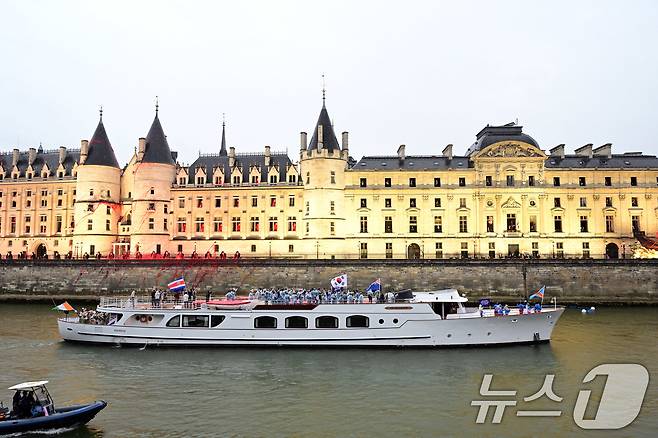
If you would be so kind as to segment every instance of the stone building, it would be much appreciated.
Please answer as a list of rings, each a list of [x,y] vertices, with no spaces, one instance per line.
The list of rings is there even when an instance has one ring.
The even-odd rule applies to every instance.
[[[31,149],[0,154],[0,255],[73,256],[188,257],[195,253],[200,257],[240,252],[242,256],[300,258],[428,258],[528,256],[543,257],[630,257],[640,231],[645,242],[658,232],[658,158],[640,153],[613,154],[611,145],[584,145],[568,155],[563,144],[545,150],[518,125],[484,126],[464,155],[453,154],[453,145],[448,145],[435,155],[409,155],[402,144],[394,155],[364,156],[358,162],[351,157],[347,132],[343,132],[339,143],[324,102],[310,140],[304,131],[300,136],[299,162],[266,146],[263,152],[238,153],[234,147],[227,147],[224,125],[218,151],[201,155],[189,166],[180,165],[170,147],[157,111],[146,138],[140,138],[134,155],[123,168],[119,166],[101,117],[91,140],[82,140],[80,150],[62,147],[56,150]]]

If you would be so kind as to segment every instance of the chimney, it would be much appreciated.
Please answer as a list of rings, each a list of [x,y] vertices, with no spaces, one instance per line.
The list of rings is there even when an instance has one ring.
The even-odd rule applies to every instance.
[[[236,156],[235,151],[235,146],[234,148],[233,146],[229,148],[229,155],[228,153],[229,159],[229,168],[231,168],[232,169],[235,165],[236,160],[235,157]]]
[[[342,150],[347,151],[349,148],[349,141],[348,136],[349,138],[349,134],[346,130],[345,132],[342,132]]]
[[[318,151],[322,150],[323,146],[323,127],[322,125],[318,125],[317,130],[317,149]]]
[[[138,152],[137,161],[140,162],[142,161],[145,153],[146,144],[146,140],[144,137],[140,137],[138,143]]]
[[[607,143],[597,148],[593,149],[593,155],[596,156],[605,157],[609,159],[612,158],[612,145],[611,143]]]
[[[79,165],[83,165],[86,160],[88,155],[88,141],[86,140],[81,140],[80,159]]]
[[[61,164],[63,164],[65,160],[67,152],[66,147],[62,146],[60,146],[59,149],[59,157],[58,162]]]
[[[307,133],[305,132],[300,132],[300,151],[302,151],[306,150],[308,146],[307,139]]]
[[[13,149],[12,158],[12,166],[17,166],[18,160],[19,162],[20,153],[19,149],[15,149],[17,148]]]
[[[551,158],[552,157],[557,157],[561,159],[565,159],[565,144],[560,144],[549,150]]]
[[[265,155],[264,153],[265,158],[264,163],[265,161],[265,167],[270,167],[271,165],[271,147],[268,145],[266,145],[265,148]]]
[[[591,159],[593,155],[592,150],[592,144],[587,144],[577,149],[576,148],[575,153],[576,155],[586,157]]]
[[[28,161],[29,165],[32,165],[34,162],[36,158],[37,152],[36,148],[29,148],[28,155]]]
[[[448,159],[448,160],[452,160],[453,158],[453,145],[451,144],[449,144],[443,149],[442,154],[442,155]]]
[[[399,146],[397,150],[397,154],[400,161],[404,161],[405,159],[405,145],[403,144]]]

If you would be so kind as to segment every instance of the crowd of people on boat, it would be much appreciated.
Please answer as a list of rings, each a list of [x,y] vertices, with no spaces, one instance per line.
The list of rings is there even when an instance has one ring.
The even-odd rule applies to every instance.
[[[485,316],[485,309],[493,309],[494,316],[505,316],[511,314],[511,308],[506,304],[499,304],[499,303],[491,305],[487,303],[485,306],[481,301],[479,308],[480,316]],[[542,304],[538,302],[533,305],[527,301],[519,302],[516,306],[520,315],[534,313],[540,313],[542,309]]]
[[[41,403],[35,396],[33,391],[27,391],[19,390],[15,392],[12,402],[12,410],[10,418],[24,419],[42,416],[47,416],[52,414],[52,406],[44,407]]]
[[[87,309],[83,307],[78,313],[79,322],[84,324],[101,325],[108,325],[110,322],[110,315],[104,312],[100,312],[92,309]]]
[[[249,291],[248,300],[260,300],[270,304],[347,304],[374,303],[395,302],[395,294],[391,292],[385,294],[381,291],[378,293],[370,291],[367,292],[355,291],[347,289],[320,289],[318,288],[308,289],[286,288],[278,289],[253,289]],[[227,299],[235,299],[235,291],[230,291],[226,294]],[[230,298],[230,293],[233,298]]]

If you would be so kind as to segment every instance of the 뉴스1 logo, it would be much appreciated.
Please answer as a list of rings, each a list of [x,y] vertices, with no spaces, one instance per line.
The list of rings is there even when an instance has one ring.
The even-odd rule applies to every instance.
[[[602,364],[589,371],[583,379],[581,383],[588,383],[592,381],[598,376],[607,376],[607,378],[596,414],[593,419],[585,419],[585,413],[591,397],[591,390],[583,389],[579,391],[573,411],[573,419],[578,426],[583,429],[620,429],[632,423],[637,417],[640,411],[649,382],[649,374],[646,368],[639,364]],[[476,419],[477,424],[485,423],[490,408],[494,408],[491,423],[496,424],[500,423],[507,407],[517,406],[517,399],[509,400],[473,400],[470,405],[479,407]],[[553,391],[554,374],[547,374],[542,386],[536,393],[523,398],[526,403],[532,402],[544,396],[555,403],[561,403],[563,398]],[[484,374],[479,393],[482,397],[516,397],[517,390],[490,390],[493,378],[493,374]],[[562,415],[562,410],[516,410],[516,417],[557,417]]]

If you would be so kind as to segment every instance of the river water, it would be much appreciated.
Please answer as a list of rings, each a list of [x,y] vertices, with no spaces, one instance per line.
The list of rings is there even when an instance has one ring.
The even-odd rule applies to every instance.
[[[591,314],[582,315],[579,309],[568,309],[557,325],[552,343],[532,346],[427,350],[299,349],[254,349],[240,348],[188,349],[126,348],[74,345],[59,341],[56,325],[57,314],[44,304],[0,304],[0,389],[27,380],[47,379],[56,404],[64,405],[103,399],[110,403],[88,426],[62,433],[68,437],[143,437],[236,436],[259,437],[282,436],[306,437],[361,436],[511,436],[604,436],[655,437],[658,431],[658,387],[653,381],[658,375],[658,308],[602,308]],[[588,386],[581,381],[589,370],[602,363],[640,363],[648,369],[651,379],[639,417],[627,427],[613,431],[584,431],[577,426],[571,416],[578,391]],[[500,424],[492,424],[490,413],[485,424],[476,424],[478,408],[470,405],[472,400],[517,399],[518,406],[507,408]],[[557,403],[545,397],[526,403],[522,398],[536,393],[542,385],[546,374],[555,374],[553,391],[564,399]],[[492,390],[517,390],[515,397],[485,397],[478,395],[484,372],[493,374]],[[561,416],[548,418],[516,417],[516,410],[550,409],[562,411]],[[599,377],[592,385],[592,402],[586,418],[593,418],[605,379]],[[9,402],[12,394],[2,390],[0,399]]]

